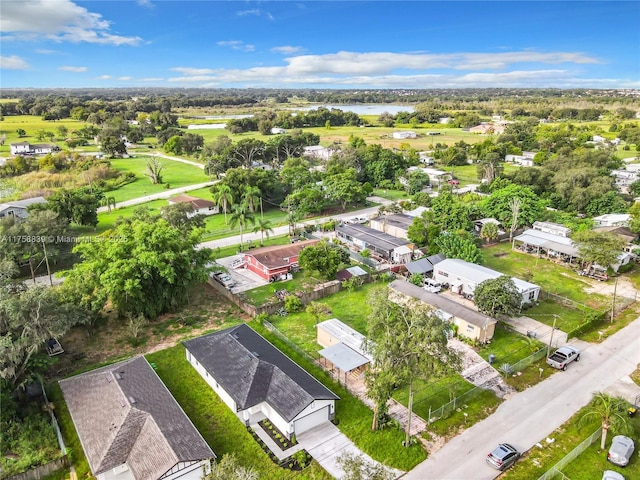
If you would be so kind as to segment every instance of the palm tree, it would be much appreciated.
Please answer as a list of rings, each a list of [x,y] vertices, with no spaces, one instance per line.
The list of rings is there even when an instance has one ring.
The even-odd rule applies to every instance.
[[[626,410],[628,406],[628,402],[624,399],[620,397],[614,397],[602,392],[596,392],[592,401],[585,409],[586,410],[579,420],[578,426],[583,426],[589,424],[595,418],[600,419],[602,431],[600,450],[605,450],[607,433],[610,428],[617,433],[622,434],[629,433],[631,429],[628,416]]]
[[[233,207],[233,212],[230,217],[229,225],[233,228],[239,225],[240,231],[240,251],[243,251],[243,237],[244,229],[247,224],[255,224],[255,218],[252,213],[248,211],[248,206],[244,203],[242,203]]]
[[[225,224],[227,224],[227,210],[230,205],[233,205],[234,200],[231,188],[227,185],[223,184],[219,184],[212,189],[212,194],[213,200],[217,206],[222,208],[225,216]]]
[[[261,197],[261,191],[259,187],[255,186],[247,185],[245,188],[243,196],[243,201],[247,203],[250,212],[255,214],[256,208],[256,204],[260,201]]]
[[[266,234],[268,240],[270,233],[273,233],[273,228],[271,228],[271,221],[260,218],[256,220],[255,226],[253,230],[254,233],[261,232],[261,247],[264,242],[264,235]]]

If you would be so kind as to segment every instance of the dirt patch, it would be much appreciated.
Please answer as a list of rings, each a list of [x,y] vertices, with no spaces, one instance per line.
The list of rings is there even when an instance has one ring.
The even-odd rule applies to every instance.
[[[59,340],[65,349],[65,354],[58,356],[55,364],[50,368],[49,375],[56,379],[64,377],[74,372],[93,366],[110,363],[125,358],[154,352],[177,345],[181,341],[243,321],[247,321],[251,318],[221,296],[217,295],[213,288],[206,284],[192,291],[191,302],[179,312],[164,315],[144,326],[135,341],[132,337],[126,319],[118,318],[114,313],[108,314],[104,322],[90,331],[84,327],[76,327]]]
[[[622,296],[635,299],[637,292],[633,284],[628,277],[620,276],[621,277],[610,278],[608,281],[600,282],[596,280],[585,280],[588,286],[585,288],[585,292],[592,294],[598,294],[612,297],[614,295],[614,291],[617,296]],[[616,283],[616,278],[617,280],[617,286]]]

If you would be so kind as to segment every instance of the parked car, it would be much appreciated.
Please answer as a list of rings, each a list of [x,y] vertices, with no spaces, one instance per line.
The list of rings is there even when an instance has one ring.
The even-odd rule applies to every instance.
[[[424,289],[429,292],[434,293],[439,293],[442,289],[442,285],[438,282],[432,279],[428,278],[424,280],[423,290]]]
[[[577,363],[580,359],[580,351],[574,347],[568,346],[563,346],[554,352],[552,355],[547,358],[546,363],[554,368],[563,370],[564,371],[566,370],[568,364],[575,360]]]
[[[625,480],[625,477],[619,473],[614,471],[608,470],[607,470],[603,472],[603,475],[602,480]]]
[[[227,272],[216,272],[213,274],[213,278],[215,279],[224,286],[226,287],[224,288],[230,289],[236,285],[235,281],[232,278]]]
[[[501,471],[505,470],[513,465],[521,455],[512,445],[505,443],[500,443],[493,451],[487,455],[486,460],[487,463],[494,468]]]
[[[635,449],[634,441],[626,436],[618,435],[612,438],[612,443],[607,456],[608,461],[616,465],[623,467],[628,464]]]

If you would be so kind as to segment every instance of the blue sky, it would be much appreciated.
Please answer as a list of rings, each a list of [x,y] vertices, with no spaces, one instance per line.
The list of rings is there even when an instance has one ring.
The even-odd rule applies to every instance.
[[[470,2],[394,1],[390,2],[204,1],[129,0],[87,2],[67,0],[2,0],[0,4],[0,87],[157,87],[410,88],[528,87],[640,88],[640,2],[534,1]]]

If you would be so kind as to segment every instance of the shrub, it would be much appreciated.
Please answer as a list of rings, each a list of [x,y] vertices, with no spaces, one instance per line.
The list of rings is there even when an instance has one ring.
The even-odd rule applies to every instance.
[[[288,313],[293,313],[301,311],[303,307],[302,301],[298,297],[294,295],[288,295],[285,299],[284,304],[285,308]]]

